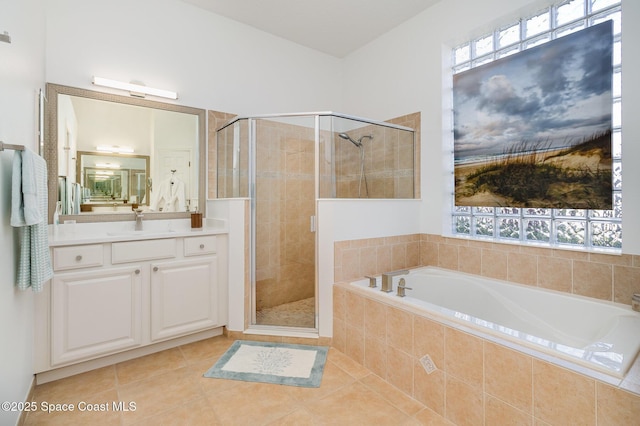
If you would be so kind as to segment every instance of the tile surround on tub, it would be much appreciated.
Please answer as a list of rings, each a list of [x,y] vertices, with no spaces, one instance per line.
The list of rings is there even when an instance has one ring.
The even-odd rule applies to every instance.
[[[334,258],[335,268],[334,281],[339,282],[398,269],[422,266],[435,266],[502,280],[631,305],[631,298],[634,293],[640,293],[640,255],[613,255],[521,246],[516,245],[451,238],[428,234],[411,234],[399,236],[335,242]]]
[[[502,344],[470,334],[449,324],[444,324],[414,312],[398,312],[398,308],[364,294],[345,283],[335,283],[334,288],[335,305],[345,306],[348,297],[352,306],[365,305],[365,323],[368,312],[382,314],[385,324],[379,319],[378,326],[387,330],[385,338],[373,327],[349,324],[345,310],[334,310],[334,332],[333,345],[356,361],[362,362],[383,379],[407,395],[417,400],[455,424],[599,424],[632,424],[640,415],[640,395],[564,368]],[[430,374],[426,373],[418,359],[425,354],[431,355],[437,369]],[[397,330],[398,320],[403,314],[402,321],[408,332],[396,337],[388,330]],[[407,335],[411,336],[410,343],[405,340]]]
[[[640,361],[633,365],[619,387],[556,365],[495,341],[486,340],[413,313],[401,320],[403,332],[382,334],[379,329],[398,330],[399,309],[355,293],[342,282],[368,275],[376,275],[389,270],[431,265],[528,285],[628,304],[632,294],[640,292],[640,255],[612,255],[474,241],[424,234],[335,242],[334,329],[332,345],[372,369],[383,379],[456,424],[574,424],[634,424],[640,416],[640,384]],[[438,368],[428,375],[418,361],[425,354],[429,354]],[[410,365],[413,370],[410,375],[399,367],[398,358]],[[377,256],[375,263],[370,253],[374,250],[388,256]],[[360,306],[364,306],[364,325],[360,319]],[[395,259],[387,254],[399,253]],[[412,342],[405,340],[410,332]],[[506,367],[511,373],[503,374]]]

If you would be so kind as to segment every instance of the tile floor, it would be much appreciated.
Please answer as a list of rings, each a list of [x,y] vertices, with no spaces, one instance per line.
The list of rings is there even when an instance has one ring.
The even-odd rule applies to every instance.
[[[404,394],[334,348],[330,349],[320,388],[305,388],[207,378],[201,377],[234,342],[223,335],[38,386],[34,389],[34,399],[40,409],[44,401],[48,404],[76,404],[74,412],[59,411],[49,414],[40,410],[29,413],[24,421],[26,425],[259,425],[452,425],[448,421]],[[79,411],[81,402],[100,409],[108,406],[109,411]],[[131,403],[135,403],[135,411],[113,411],[113,403],[126,407]]]

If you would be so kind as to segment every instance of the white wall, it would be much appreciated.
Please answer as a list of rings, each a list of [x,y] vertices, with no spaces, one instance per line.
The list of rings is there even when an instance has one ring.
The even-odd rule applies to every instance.
[[[97,90],[108,90],[90,86],[93,75],[124,81],[139,80],[149,86],[178,91],[180,104],[244,115],[334,109],[341,101],[341,63],[339,59],[320,53],[176,0],[111,0],[107,2],[80,0],[47,0],[46,77],[49,82]]]
[[[8,31],[12,39],[12,44],[0,43],[0,140],[7,143],[24,145],[36,151],[37,107],[37,90],[44,87],[44,18],[42,0],[0,0],[0,32]],[[15,230],[9,225],[10,213],[11,164],[14,152],[9,150],[0,153],[0,335],[2,348],[0,352],[0,401],[25,401],[33,379],[33,318],[34,314],[33,295],[30,290],[22,292],[15,289],[16,267],[17,261],[16,252],[17,244]],[[0,425],[16,424],[20,413],[0,411]]]
[[[451,132],[449,89],[451,83],[448,68],[451,48],[474,37],[482,36],[498,26],[512,23],[518,17],[534,13],[553,2],[549,0],[444,0],[419,15],[350,55],[344,61],[344,110],[352,114],[382,119],[420,111],[422,119],[421,186],[423,201],[422,206],[420,232],[441,234],[449,209],[449,191],[452,179],[446,161],[446,151],[451,147],[445,136]],[[640,82],[636,77],[640,72],[640,52],[635,41],[640,40],[640,27],[636,24],[640,16],[640,3],[630,0],[623,0],[623,83],[622,87],[623,123],[623,252],[640,254],[640,222],[636,219],[640,214],[640,168],[635,166],[640,160],[640,121],[636,118],[640,112]]]
[[[420,201],[410,199],[376,200],[358,200],[346,199],[336,200],[324,199],[317,202],[318,229],[317,240],[318,253],[317,258],[319,313],[319,320],[318,327],[320,336],[332,336],[333,328],[333,307],[332,288],[334,281],[334,242],[338,241],[412,234],[418,232],[420,220]]]

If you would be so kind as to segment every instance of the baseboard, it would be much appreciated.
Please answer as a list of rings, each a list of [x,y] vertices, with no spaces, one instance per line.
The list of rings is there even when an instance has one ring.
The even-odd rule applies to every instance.
[[[36,385],[36,381],[35,374],[32,378],[28,393],[27,393],[25,401],[26,402],[34,401],[34,394]],[[29,411],[22,410],[20,415],[16,424],[16,426],[23,426],[25,423],[28,412]]]
[[[77,363],[63,367],[42,372],[36,373],[36,383],[38,385],[104,367],[161,351],[223,334],[223,327],[213,329],[150,345],[87,361]]]

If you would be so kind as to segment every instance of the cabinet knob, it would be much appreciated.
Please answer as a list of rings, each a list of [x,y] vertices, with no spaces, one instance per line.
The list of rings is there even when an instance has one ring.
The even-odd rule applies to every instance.
[[[156,272],[160,269],[156,266],[154,266],[153,269],[154,272]]]
[[[140,269],[136,269],[135,272],[135,274],[140,274],[141,273]]]
[[[75,261],[81,261],[82,259],[82,255],[77,255],[75,259],[77,260]]]
[[[204,249],[205,247],[205,245],[204,244],[200,244],[200,249]]]

